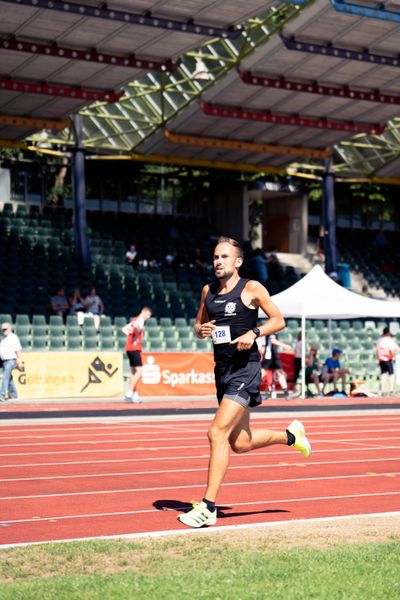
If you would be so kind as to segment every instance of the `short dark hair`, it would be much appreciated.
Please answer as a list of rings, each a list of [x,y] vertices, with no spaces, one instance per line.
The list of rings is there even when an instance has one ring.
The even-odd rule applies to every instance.
[[[383,335],[391,335],[390,328],[387,326],[385,326],[383,330]]]
[[[243,258],[244,254],[243,249],[240,243],[236,240],[235,239],[224,236],[220,236],[217,241],[217,245],[224,243],[227,243],[235,247],[237,251],[238,255],[238,257]]]

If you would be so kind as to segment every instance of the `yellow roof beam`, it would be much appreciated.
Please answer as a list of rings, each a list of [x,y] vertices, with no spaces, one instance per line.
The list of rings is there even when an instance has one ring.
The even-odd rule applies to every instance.
[[[253,152],[269,154],[275,154],[289,156],[297,156],[314,159],[324,159],[332,155],[332,150],[320,150],[311,148],[283,146],[282,145],[255,143],[236,140],[227,140],[216,138],[207,137],[173,133],[164,129],[164,136],[172,143],[194,146],[212,148],[220,148],[232,150],[238,150],[248,152]]]

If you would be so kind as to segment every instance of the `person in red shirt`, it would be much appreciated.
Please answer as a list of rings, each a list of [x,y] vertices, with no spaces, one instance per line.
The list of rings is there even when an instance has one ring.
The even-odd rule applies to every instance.
[[[141,402],[136,388],[142,374],[142,359],[141,355],[142,349],[142,340],[145,321],[149,319],[152,315],[152,310],[148,307],[143,307],[140,313],[130,321],[127,325],[122,328],[123,333],[127,334],[127,339],[125,349],[129,360],[131,373],[130,378],[130,384],[129,389],[125,395],[125,399],[132,402],[137,403]]]
[[[380,389],[381,395],[385,394],[387,387],[389,387],[389,391],[392,395],[393,391],[394,393],[395,381],[393,360],[400,349],[394,340],[389,328],[390,327],[385,327],[381,336],[376,345],[376,352],[378,359],[381,372],[380,379]],[[389,386],[385,385],[388,381]]]

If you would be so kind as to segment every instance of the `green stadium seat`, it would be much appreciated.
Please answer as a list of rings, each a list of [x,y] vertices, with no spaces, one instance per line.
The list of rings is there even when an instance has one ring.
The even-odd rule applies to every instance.
[[[150,339],[158,339],[158,338],[162,339],[163,337],[163,335],[159,328],[158,327],[156,328],[145,329],[145,334],[146,338]]]
[[[208,338],[204,339],[199,339],[197,338],[195,342],[197,351],[211,351],[212,349],[211,343],[209,339]]]
[[[160,326],[163,327],[168,328],[166,327],[171,327],[173,326],[172,319],[169,317],[161,317],[160,320]]]
[[[84,330],[87,329],[95,328],[94,321],[95,320],[91,317],[85,317],[85,319],[83,323],[83,328]]]
[[[115,342],[113,338],[101,338],[100,343],[101,350],[106,350],[113,351],[116,349],[115,346]]]
[[[51,337],[49,341],[49,347],[51,351],[58,351],[63,350],[65,349],[64,338],[65,337],[56,336],[58,337]]]
[[[97,340],[97,332],[95,328],[85,328],[87,329],[83,329],[83,337],[85,340],[89,339],[93,339]]]
[[[39,337],[33,337],[32,340],[32,350],[37,351],[42,351],[46,349],[47,349],[47,336],[41,336]]]
[[[175,328],[162,328],[162,330],[163,336],[165,340],[177,340],[178,338],[178,334]]]
[[[81,334],[81,330],[79,326],[77,325],[67,325],[66,330],[66,334],[70,336],[80,336]]]
[[[63,327],[64,325],[62,317],[58,315],[51,315],[49,318],[49,325],[52,326],[58,326]]]
[[[57,324],[50,324],[49,329],[49,333],[54,336],[59,335],[64,335],[64,326],[62,323],[61,325]]]
[[[126,317],[120,316],[116,316],[114,319],[114,327],[120,329],[126,325],[127,324],[127,320]],[[146,324],[147,326],[147,323]]]
[[[151,317],[146,321],[145,326],[148,330],[156,328],[158,329],[158,322],[156,318],[155,317]]]
[[[178,317],[176,318],[175,319],[175,326],[179,328],[180,327],[187,327],[188,325],[186,318],[182,317]]]
[[[44,315],[34,314],[32,318],[32,325],[40,325],[47,326],[46,319]]]
[[[68,326],[72,325],[75,326],[79,326],[77,316],[75,315],[67,315],[66,320],[66,325]]]
[[[0,323],[2,323],[7,322],[12,324],[13,322],[13,320],[11,314],[3,313],[5,314],[0,314]],[[29,316],[28,318],[28,324],[29,322]]]
[[[181,339],[183,338],[180,339],[181,349],[183,351],[187,351],[189,352],[194,350],[195,346],[195,344],[193,340],[191,339]]]
[[[30,331],[30,325],[24,325],[16,324],[14,327],[15,332],[21,339],[21,336],[28,336]]]
[[[102,316],[100,320],[100,329],[108,327],[112,327],[112,322],[110,317],[106,316]]]
[[[28,315],[26,314],[17,314],[15,320],[15,324],[22,325],[30,325],[30,320]],[[1,315],[1,317],[11,317],[11,315]],[[8,319],[3,319],[6,320]]]
[[[29,350],[30,344],[28,335],[20,335],[19,333],[18,337],[20,341],[21,346],[23,350]]]
[[[36,337],[46,336],[47,334],[48,329],[47,325],[45,325],[33,324],[32,329],[32,335]]]
[[[97,342],[97,338],[84,338],[83,343],[83,349],[87,351],[91,351],[96,350],[98,349]]]
[[[181,348],[181,345],[179,340],[171,338],[167,338],[165,341],[165,347],[167,351],[170,351],[179,352]]]
[[[122,337],[118,337],[117,340],[117,346],[118,350],[123,351],[125,351],[126,340],[126,336]]]

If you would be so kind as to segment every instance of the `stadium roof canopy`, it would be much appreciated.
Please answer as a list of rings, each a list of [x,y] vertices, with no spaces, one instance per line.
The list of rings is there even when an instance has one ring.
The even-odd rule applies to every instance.
[[[395,177],[399,170],[400,133],[400,57],[397,49],[400,30],[400,1],[346,0],[284,1],[182,0],[68,0],[0,0],[0,138],[8,145],[28,138],[36,144],[40,140],[37,131],[51,131],[48,141],[66,148],[73,143],[67,124],[70,115],[79,111],[84,119],[84,145],[94,154],[141,160],[285,173],[318,173],[325,168],[325,161],[332,155],[332,168],[342,177]]]

